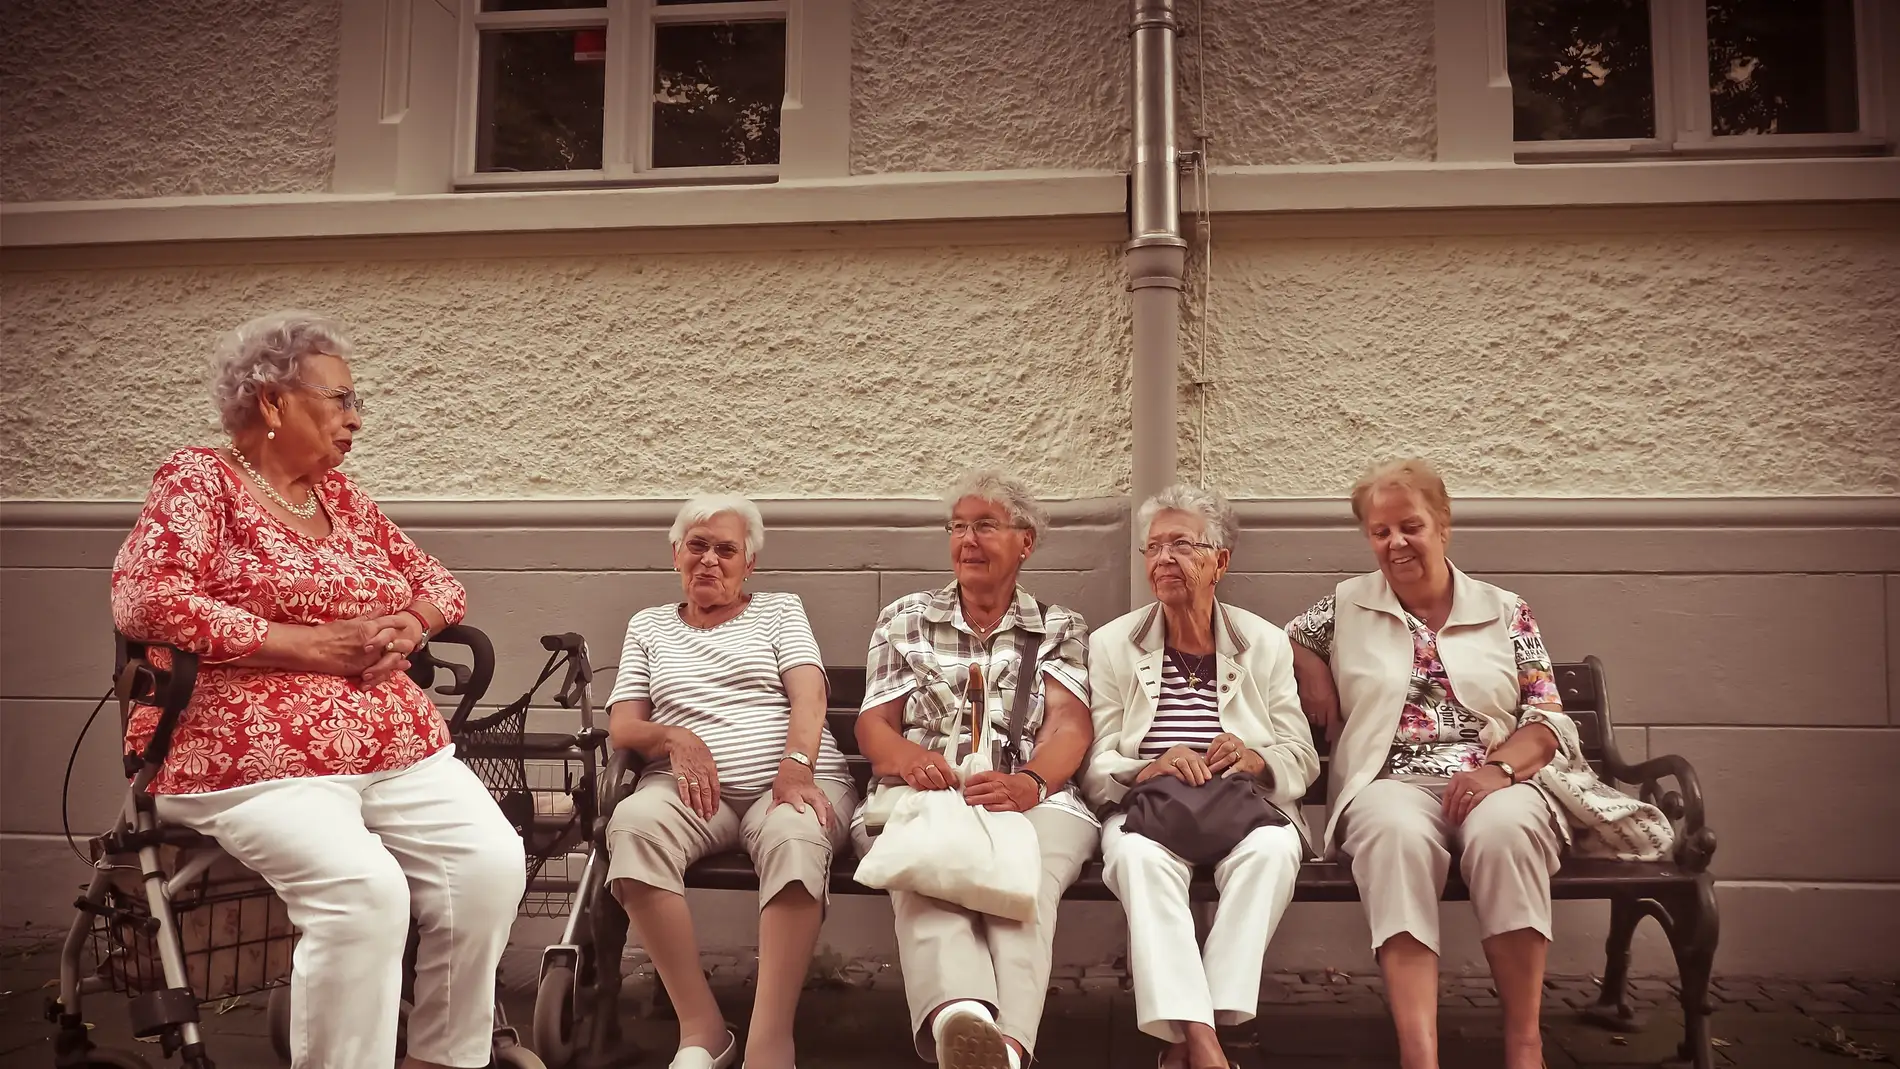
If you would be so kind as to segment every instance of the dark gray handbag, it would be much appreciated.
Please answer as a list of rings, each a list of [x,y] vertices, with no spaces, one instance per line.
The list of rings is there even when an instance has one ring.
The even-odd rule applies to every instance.
[[[1255,777],[1244,775],[1218,776],[1197,787],[1169,775],[1160,775],[1132,788],[1125,796],[1121,807],[1127,815],[1124,831],[1141,834],[1192,864],[1209,864],[1223,859],[1239,842],[1258,827],[1288,825],[1288,819],[1267,799],[1264,786]]]

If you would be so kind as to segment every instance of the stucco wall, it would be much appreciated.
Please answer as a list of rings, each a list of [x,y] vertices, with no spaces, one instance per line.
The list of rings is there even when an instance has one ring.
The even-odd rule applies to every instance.
[[[174,0],[136,5],[117,0],[10,0],[0,7],[0,93],[8,118],[0,127],[0,198],[13,201],[312,191],[327,188],[332,167],[339,22],[339,0]]]
[[[1197,128],[1209,134],[1209,160],[1216,165],[1328,164],[1432,159],[1436,122],[1432,0],[1280,0],[1268,5],[1254,0],[1184,0],[1179,5],[1183,28],[1179,49],[1181,143],[1188,147]]]
[[[1476,494],[1892,494],[1900,491],[1900,235],[1890,230],[1267,241],[1216,243],[1207,452],[1211,480],[1233,494],[1266,496],[1335,495],[1344,491],[1369,459],[1399,453],[1422,453],[1440,461],[1455,491]],[[1192,400],[1184,396],[1182,470],[1193,474],[1199,449]]]
[[[1126,160],[1127,6],[1123,0],[1031,0],[1021,3],[919,3],[914,0],[859,0],[854,5],[851,169],[856,173],[1051,168],[1118,169]]]
[[[1127,160],[1128,5],[1122,0],[1049,0],[993,5],[921,4],[901,0],[860,0],[854,5],[852,170],[857,173],[1045,168],[1122,169]],[[1435,148],[1432,0],[1275,0],[1208,0],[1178,5],[1183,32],[1179,44],[1181,144],[1191,147],[1196,129],[1208,132],[1213,163],[1246,165],[1430,160]]]
[[[1119,492],[1128,478],[1127,319],[1117,250],[1095,245],[1064,248],[995,248],[430,262],[1,275],[0,441],[6,498],[138,498],[156,462],[178,445],[218,440],[202,377],[214,334],[252,315],[287,305],[324,309],[353,325],[361,354],[355,375],[374,411],[349,469],[384,497],[459,498],[655,496],[721,487],[767,496],[929,496],[966,464],[995,463],[1024,473],[1043,494],[1075,497]]]

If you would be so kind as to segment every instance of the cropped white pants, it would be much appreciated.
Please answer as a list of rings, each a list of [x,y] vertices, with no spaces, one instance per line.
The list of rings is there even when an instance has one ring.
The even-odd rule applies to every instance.
[[[375,774],[290,778],[200,794],[159,796],[155,808],[160,819],[216,838],[225,851],[272,884],[302,934],[292,958],[292,1069],[362,1069],[394,1064],[403,954],[412,915],[420,927],[414,1006],[409,1023],[407,1053],[428,1062],[479,1069],[490,1064],[496,972],[525,883],[523,844],[481,781],[447,748],[406,769]]]

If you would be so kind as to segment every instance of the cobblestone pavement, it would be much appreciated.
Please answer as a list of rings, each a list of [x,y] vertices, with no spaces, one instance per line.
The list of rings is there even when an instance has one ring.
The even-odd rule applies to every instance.
[[[1724,977],[1715,985],[1716,1064],[1747,1069],[1844,1069],[1869,1063],[1823,1049],[1839,1037],[1895,1065],[1892,1052],[1900,1051],[1900,988],[1893,979],[1825,981]],[[1379,978],[1324,971],[1270,974],[1264,978],[1259,1018],[1250,1025],[1223,1031],[1229,1050],[1246,1069],[1366,1069],[1397,1064]],[[801,1007],[801,1065],[808,1069],[863,1069],[918,1066],[907,1032],[900,975],[889,965],[819,960]],[[1043,1069],[1147,1069],[1160,1045],[1135,1031],[1132,996],[1118,967],[1102,965],[1059,971],[1052,979],[1039,1048]],[[1590,977],[1553,977],[1546,983],[1546,1056],[1551,1069],[1670,1066],[1682,1034],[1674,980],[1642,977],[1631,983],[1632,1003],[1645,1021],[1639,1030],[1611,1032],[1579,1019],[1578,1010],[1595,1002],[1598,984]],[[50,1027],[41,1016],[43,985],[56,973],[56,954],[44,942],[0,946],[0,1069],[42,1069],[51,1065]],[[1496,993],[1486,978],[1448,976],[1441,987],[1441,1056],[1445,1069],[1490,1069],[1500,1063]],[[623,1017],[630,1044],[609,1066],[664,1066],[670,1057],[676,1029],[656,1000],[651,966],[636,955],[624,963],[629,980]],[[220,1069],[269,1069],[280,1064],[269,1051],[261,995],[206,1009],[206,1034]],[[742,1026],[750,997],[750,959],[709,954],[705,960],[732,1021]],[[119,996],[100,996],[88,1002],[96,1042],[138,1051],[155,1066],[164,1064],[156,1047],[129,1040]],[[504,966],[504,1002],[511,1019],[524,1027],[532,1015],[536,955],[514,954]]]

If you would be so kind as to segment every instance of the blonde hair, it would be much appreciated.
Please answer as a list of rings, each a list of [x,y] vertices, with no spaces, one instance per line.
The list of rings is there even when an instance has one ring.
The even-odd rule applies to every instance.
[[[1374,464],[1354,485],[1351,491],[1351,502],[1353,513],[1362,526],[1373,495],[1379,488],[1396,487],[1416,493],[1441,524],[1449,526],[1451,519],[1451,504],[1444,482],[1431,463],[1423,458],[1409,457],[1388,460]]]

